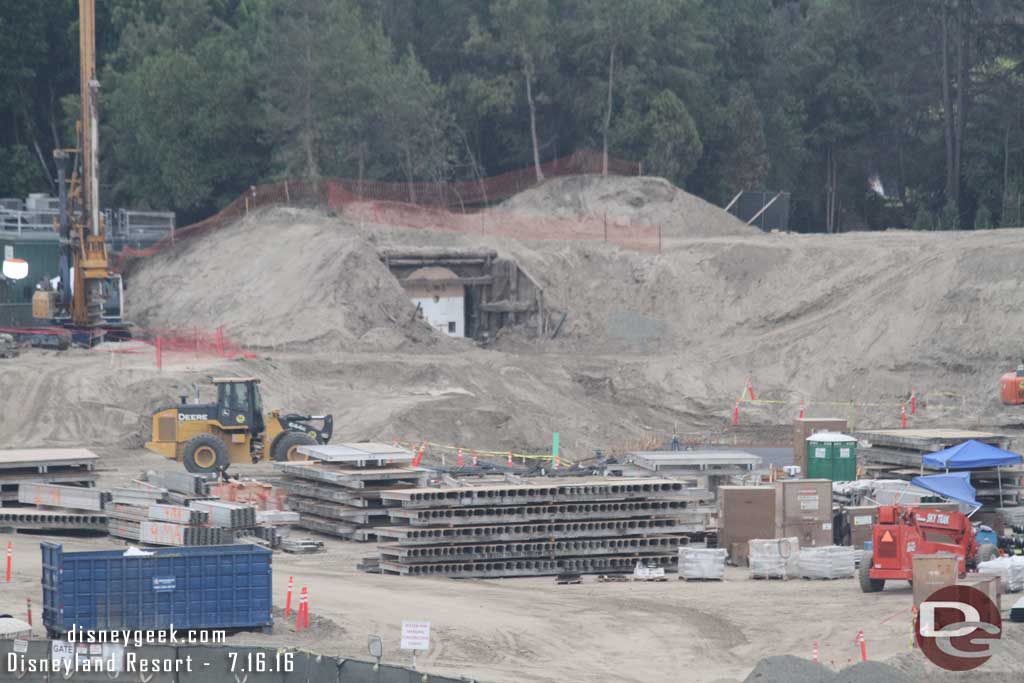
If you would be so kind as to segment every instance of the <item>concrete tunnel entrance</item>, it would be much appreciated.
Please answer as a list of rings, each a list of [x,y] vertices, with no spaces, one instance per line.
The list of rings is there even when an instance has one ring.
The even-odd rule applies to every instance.
[[[424,320],[440,333],[486,342],[492,340],[500,328],[522,325],[538,336],[545,335],[548,327],[542,287],[514,260],[501,257],[492,249],[441,248],[387,248],[379,251],[379,256],[409,295]]]

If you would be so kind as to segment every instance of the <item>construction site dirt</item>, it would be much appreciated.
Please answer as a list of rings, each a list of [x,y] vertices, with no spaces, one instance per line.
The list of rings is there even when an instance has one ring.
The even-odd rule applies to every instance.
[[[1019,410],[1000,405],[993,379],[1018,361],[1012,341],[1024,324],[1018,285],[1024,242],[1013,230],[964,233],[759,234],[706,204],[701,224],[671,223],[672,210],[629,214],[636,201],[682,202],[654,179],[595,180],[592,200],[565,202],[557,187],[511,205],[520,214],[606,211],[597,198],[621,190],[625,207],[612,212],[612,225],[662,225],[656,242],[631,250],[588,232],[584,239],[500,236],[501,211],[469,216],[483,226],[479,233],[372,222],[399,214],[343,207],[333,215],[312,209],[270,208],[131,264],[126,274],[127,316],[145,332],[196,336],[219,328],[243,352],[225,355],[200,348],[159,351],[149,340],[57,352],[31,349],[0,363],[0,448],[88,447],[100,455],[99,486],[124,485],[145,469],[182,469],[182,465],[144,450],[153,411],[222,375],[259,377],[267,406],[334,414],[335,441],[429,442],[427,463],[454,462],[458,446],[491,462],[550,452],[552,432],[560,432],[563,462],[665,446],[675,434],[684,444],[789,446],[796,415],[844,418],[852,430],[898,428],[904,410],[912,427],[986,428],[1017,435]],[[309,588],[314,629],[298,633],[280,611],[274,635],[238,634],[237,643],[293,646],[341,656],[365,652],[367,634],[383,635],[387,662],[408,660],[397,648],[402,619],[431,619],[434,646],[418,660],[422,669],[488,681],[742,681],[760,659],[780,653],[810,657],[816,640],[822,664],[838,669],[857,659],[856,631],[864,629],[872,660],[886,660],[920,680],[946,680],[911,650],[910,588],[896,584],[866,601],[855,579],[828,581],[752,581],[747,569],[729,567],[724,582],[599,583],[590,575],[580,585],[556,585],[553,576],[490,580],[374,575],[355,568],[375,547],[320,537],[326,554],[274,556],[274,607],[283,608],[287,577]],[[514,320],[482,344],[430,330],[379,254],[386,248],[488,248],[515,262],[543,287],[546,320]],[[13,595],[40,599],[39,535],[0,535],[17,548]],[[1024,636],[1010,629],[986,670],[1020,676]],[[69,550],[118,547],[116,538],[63,540]],[[267,464],[232,466],[232,472],[268,477],[276,470]],[[301,248],[281,249],[282,236]]]

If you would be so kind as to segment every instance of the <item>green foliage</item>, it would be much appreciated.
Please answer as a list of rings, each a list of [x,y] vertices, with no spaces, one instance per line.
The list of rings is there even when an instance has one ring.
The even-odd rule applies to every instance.
[[[41,187],[45,187],[46,179],[42,172],[40,163],[28,148],[23,145],[15,145],[8,147],[0,147],[0,197],[23,197]]]
[[[104,204],[175,209],[187,220],[211,212],[252,184],[282,177],[343,176],[409,182],[473,179],[607,144],[610,156],[644,161],[645,171],[665,176],[710,200],[724,203],[740,189],[791,191],[794,228],[819,231],[826,226],[826,188],[833,186],[838,230],[884,223],[960,229],[960,213],[980,228],[993,220],[986,207],[999,207],[1000,223],[1020,224],[1017,179],[1024,174],[1024,23],[1024,0],[982,3],[955,0],[524,0],[113,0],[97,4]],[[77,0],[0,3],[0,187],[6,195],[50,190],[53,149],[73,145],[78,77]],[[881,210],[878,197],[864,192],[866,177],[878,171],[892,206],[918,206],[917,215]],[[955,73],[958,53],[965,57],[964,71],[943,76],[942,17],[953,23],[946,54]],[[934,219],[918,199],[951,204]]]
[[[912,225],[913,230],[923,231],[932,230],[934,226],[934,223],[932,215],[924,205],[919,206]]]
[[[991,212],[987,207],[983,205],[977,211],[975,215],[974,230],[992,229],[993,225],[993,221]]]
[[[696,167],[703,153],[703,146],[695,123],[683,103],[670,90],[663,90],[652,102],[644,122],[645,137],[650,141],[645,158],[645,174],[662,176],[682,185],[687,177]]]

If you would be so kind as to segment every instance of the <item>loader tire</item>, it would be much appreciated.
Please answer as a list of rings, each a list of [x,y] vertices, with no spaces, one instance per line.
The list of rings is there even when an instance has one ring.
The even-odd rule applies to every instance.
[[[273,445],[271,454],[273,461],[284,462],[307,461],[308,457],[297,452],[297,447],[299,446],[316,444],[316,440],[304,433],[298,432],[288,432],[278,437]]]
[[[229,465],[229,459],[227,448],[222,440],[211,434],[201,434],[192,438],[186,443],[183,454],[183,460],[186,470],[192,473],[209,473],[216,472]]]
[[[885,579],[874,579],[870,578],[870,569],[872,565],[872,556],[866,555],[862,557],[858,573],[859,581],[862,592],[866,593],[879,592],[884,589]]]

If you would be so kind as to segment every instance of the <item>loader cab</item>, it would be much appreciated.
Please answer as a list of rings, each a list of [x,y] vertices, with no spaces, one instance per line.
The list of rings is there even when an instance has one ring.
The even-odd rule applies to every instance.
[[[262,434],[265,428],[262,407],[262,403],[258,378],[217,378],[212,381],[217,388],[217,402],[218,420],[223,427],[228,428],[244,427],[254,436]]]

